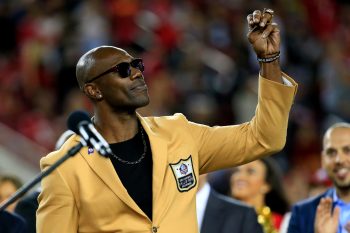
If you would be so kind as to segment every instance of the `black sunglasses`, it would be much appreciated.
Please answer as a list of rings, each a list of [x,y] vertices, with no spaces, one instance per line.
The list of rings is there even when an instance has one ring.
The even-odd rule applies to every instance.
[[[90,83],[103,76],[109,73],[113,72],[118,73],[121,78],[126,78],[130,76],[131,74],[131,67],[135,68],[141,71],[142,72],[144,71],[144,67],[143,60],[140,58],[134,58],[130,63],[128,62],[122,62],[118,64],[99,75],[93,78],[86,82],[86,83]]]

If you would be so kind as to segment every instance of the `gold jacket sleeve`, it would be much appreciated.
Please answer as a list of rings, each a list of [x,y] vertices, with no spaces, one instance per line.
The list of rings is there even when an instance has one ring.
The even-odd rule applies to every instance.
[[[198,154],[200,174],[205,173],[224,168],[236,166],[282,150],[286,142],[286,138],[289,114],[297,88],[297,84],[289,77],[283,73],[283,77],[287,78],[294,86],[288,86],[271,81],[262,77],[259,78],[259,84],[258,103],[255,114],[251,121],[236,125],[220,127],[210,127],[190,122],[188,126],[189,132],[193,135],[193,139],[199,149]]]

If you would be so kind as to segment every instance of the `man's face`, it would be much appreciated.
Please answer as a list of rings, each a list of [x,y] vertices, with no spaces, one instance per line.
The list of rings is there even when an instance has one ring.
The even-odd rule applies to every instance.
[[[322,156],[322,167],[326,170],[329,177],[333,182],[336,188],[342,190],[346,190],[350,189],[350,128],[336,128],[326,133],[324,138]]]
[[[103,99],[108,105],[114,109],[123,110],[135,109],[141,107],[146,106],[149,102],[148,88],[146,86],[142,72],[138,69],[134,67],[130,66],[131,72],[130,76],[126,77],[121,77],[118,72],[111,72],[102,76],[93,82],[97,87],[102,95]],[[101,57],[96,59],[96,70],[98,70],[93,73],[100,74],[109,69],[123,62],[130,63],[134,58],[125,51],[111,48],[107,49]]]

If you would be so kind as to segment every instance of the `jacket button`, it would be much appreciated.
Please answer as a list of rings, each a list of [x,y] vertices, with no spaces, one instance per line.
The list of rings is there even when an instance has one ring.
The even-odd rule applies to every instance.
[[[157,233],[157,227],[152,227],[152,231],[153,233]]]

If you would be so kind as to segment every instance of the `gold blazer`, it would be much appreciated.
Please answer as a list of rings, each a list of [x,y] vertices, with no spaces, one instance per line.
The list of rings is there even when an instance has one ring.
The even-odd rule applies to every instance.
[[[101,156],[91,149],[84,148],[76,155],[65,162],[47,177],[42,180],[42,191],[39,197],[39,208],[37,212],[37,233],[100,233],[104,232],[113,233],[121,232],[126,233],[198,233],[195,200],[199,175],[220,169],[239,165],[270,154],[282,149],[285,143],[289,112],[296,92],[297,86],[294,80],[283,74],[294,86],[287,86],[260,77],[258,103],[255,116],[250,122],[237,125],[218,127],[210,127],[188,121],[182,114],[164,117],[139,117],[150,141],[153,159],[153,220],[151,221],[132,199],[118,177],[110,160]],[[60,150],[53,152],[41,159],[41,170],[47,168],[64,155],[67,150],[79,142],[79,137],[74,134],[63,146]]]

